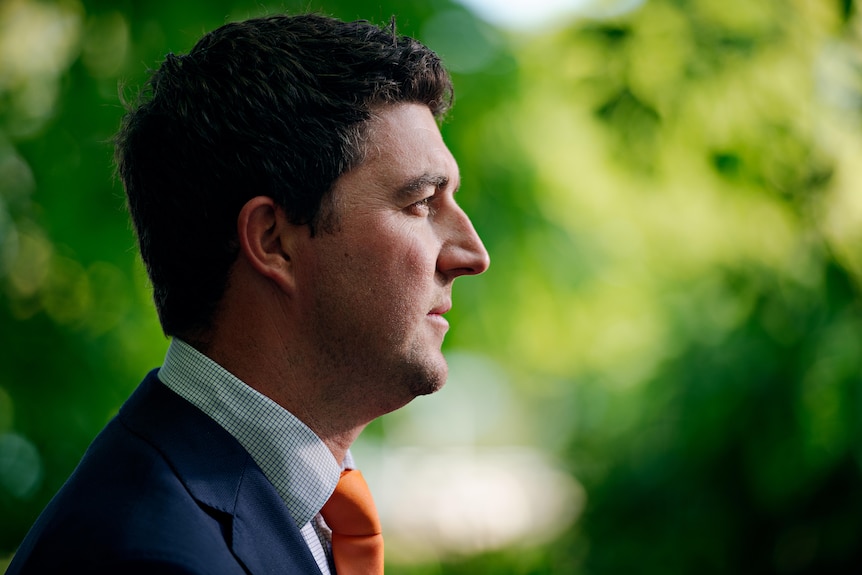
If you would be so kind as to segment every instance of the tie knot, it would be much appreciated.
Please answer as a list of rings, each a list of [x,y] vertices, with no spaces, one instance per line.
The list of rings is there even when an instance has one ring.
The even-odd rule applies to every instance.
[[[321,510],[321,514],[334,534],[350,536],[368,536],[381,534],[381,526],[375,505],[368,486],[359,470],[344,470],[333,494]]]

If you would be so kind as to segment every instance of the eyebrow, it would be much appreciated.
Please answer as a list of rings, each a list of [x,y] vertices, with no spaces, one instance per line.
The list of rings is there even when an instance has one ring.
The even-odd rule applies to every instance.
[[[399,196],[408,199],[419,195],[429,188],[439,189],[447,186],[450,180],[447,176],[426,173],[410,179],[406,183],[399,187],[397,192]]]

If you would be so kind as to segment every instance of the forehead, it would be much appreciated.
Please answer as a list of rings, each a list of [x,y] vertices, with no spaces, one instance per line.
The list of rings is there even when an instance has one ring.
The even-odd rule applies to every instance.
[[[377,110],[367,125],[364,160],[353,171],[373,170],[379,175],[396,179],[400,178],[413,179],[428,176],[432,178],[438,177],[456,181],[458,177],[458,167],[454,158],[443,141],[437,123],[428,107],[420,104],[403,103],[383,107]]]

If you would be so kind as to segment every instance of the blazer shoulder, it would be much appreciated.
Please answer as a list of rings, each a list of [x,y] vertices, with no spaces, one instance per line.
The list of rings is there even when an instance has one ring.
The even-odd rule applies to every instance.
[[[241,573],[320,573],[314,559],[279,495],[241,445],[212,419],[162,384],[152,371],[113,419],[95,439],[76,470],[39,517],[9,567],[9,575],[71,572],[94,573],[203,573],[215,575],[237,575]]]
[[[185,457],[184,451],[195,449],[187,443],[182,430],[172,429],[165,415],[196,417],[193,406],[176,403],[167,390],[150,389],[156,382],[146,380],[121,411],[94,440],[74,472],[39,517],[13,559],[9,573],[34,573],[61,572],[64,564],[76,567],[73,571],[95,573],[103,569],[116,573],[147,569],[158,563],[165,567],[151,572],[180,573],[244,573],[231,551],[232,503],[245,459],[240,457],[234,467],[207,477],[207,484],[219,483],[210,490],[216,497],[203,503],[191,493],[177,466]],[[173,445],[162,440],[172,436]],[[153,397],[141,399],[140,392]]]

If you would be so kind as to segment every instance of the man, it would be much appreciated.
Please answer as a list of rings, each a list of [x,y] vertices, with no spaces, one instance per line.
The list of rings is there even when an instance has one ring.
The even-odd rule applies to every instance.
[[[361,568],[340,542],[347,539],[327,513],[353,464],[348,448],[368,422],[442,386],[448,372],[441,350],[455,277],[484,272],[490,259],[468,218],[454,200],[459,181],[457,164],[442,140],[436,122],[451,104],[451,82],[436,55],[416,41],[363,22],[346,23],[316,15],[270,17],[229,24],[204,36],[187,56],[169,55],[149,82],[147,93],[127,116],[117,138],[117,160],[163,330],[173,338],[162,369],[150,372],[116,417],[95,440],[72,477],[44,511],[14,558],[9,573],[325,573],[382,573],[381,549],[374,543],[372,566]]]

